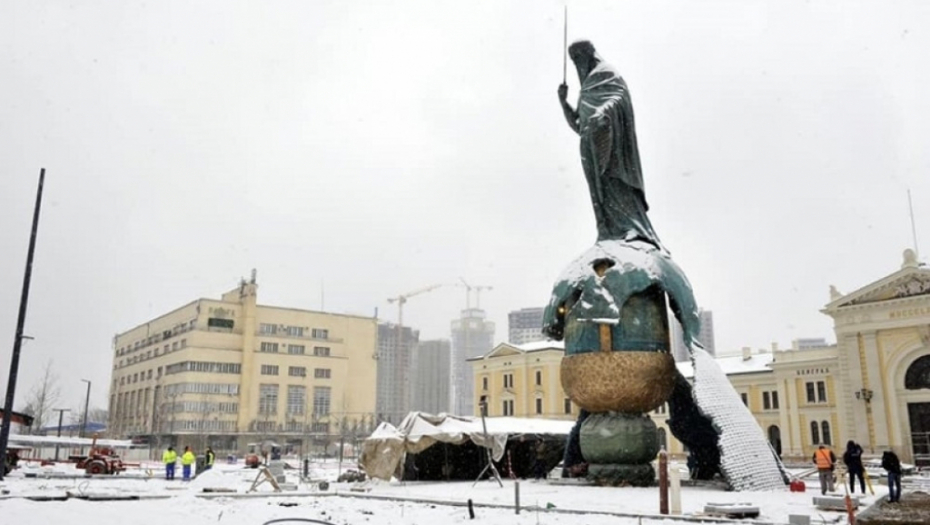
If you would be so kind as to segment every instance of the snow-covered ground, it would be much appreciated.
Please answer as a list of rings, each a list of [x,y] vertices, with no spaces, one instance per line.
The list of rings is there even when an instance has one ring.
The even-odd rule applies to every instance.
[[[189,483],[163,480],[160,465],[153,464],[130,470],[116,478],[57,478],[52,476],[77,472],[68,466],[22,468],[6,478],[0,485],[9,494],[0,499],[0,515],[5,523],[25,524],[68,523],[91,523],[95,525],[183,523],[187,525],[204,524],[260,525],[274,519],[293,517],[316,519],[339,524],[362,523],[401,525],[458,523],[471,521],[464,505],[470,498],[475,504],[476,521],[488,525],[548,523],[628,524],[667,521],[658,515],[659,500],[657,488],[614,488],[558,485],[548,481],[520,481],[521,514],[516,516],[513,508],[515,491],[514,482],[505,478],[503,489],[493,481],[440,483],[436,482],[367,482],[362,484],[332,483],[326,491],[319,490],[318,483],[299,483],[297,494],[291,496],[247,498],[230,497],[200,498],[204,488],[234,489],[244,495],[258,472],[238,466],[220,465]],[[821,519],[845,521],[841,514],[816,510],[811,501],[818,492],[815,479],[808,479],[806,493],[776,492],[732,492],[704,487],[682,487],[681,504],[683,515],[700,515],[706,503],[746,503],[760,507],[759,521],[787,523],[789,514],[807,514],[820,523]],[[96,502],[79,500],[36,502],[20,496],[63,496],[68,493],[76,495],[138,495],[141,500]],[[316,480],[334,480],[339,470],[336,464],[314,464],[310,476]],[[886,488],[875,483],[876,495],[864,498],[866,506],[886,494]],[[288,481],[297,483],[297,471],[288,471]],[[264,483],[258,491],[268,495],[272,488]],[[597,512],[646,516],[641,520],[637,517],[601,514]],[[525,507],[551,507],[555,510],[532,510]],[[39,477],[27,478],[25,473],[35,473]],[[559,511],[574,511],[587,514],[563,513]]]

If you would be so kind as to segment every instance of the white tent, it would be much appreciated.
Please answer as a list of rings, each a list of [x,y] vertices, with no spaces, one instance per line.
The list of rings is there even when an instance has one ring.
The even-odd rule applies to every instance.
[[[399,475],[406,453],[419,453],[437,443],[445,443],[457,445],[470,441],[479,446],[491,449],[492,459],[497,462],[502,458],[508,438],[524,435],[554,435],[567,436],[574,424],[574,420],[554,420],[508,417],[485,417],[486,432],[481,418],[444,414],[434,415],[421,412],[410,412],[398,427],[383,422],[363,443],[360,463],[370,477],[388,480]]]

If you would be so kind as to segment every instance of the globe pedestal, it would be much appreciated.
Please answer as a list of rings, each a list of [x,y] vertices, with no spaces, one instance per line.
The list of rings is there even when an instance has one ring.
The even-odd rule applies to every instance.
[[[618,486],[622,485],[643,486],[652,486],[656,478],[651,462],[659,452],[656,425],[647,415],[639,415],[602,413],[589,416],[580,427],[580,446],[583,457],[588,461],[588,479],[599,485]]]

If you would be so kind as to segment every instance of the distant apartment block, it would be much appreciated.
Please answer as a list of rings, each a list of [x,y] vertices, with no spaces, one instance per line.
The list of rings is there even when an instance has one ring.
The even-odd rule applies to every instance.
[[[383,323],[378,325],[378,359],[376,411],[378,421],[388,421],[396,425],[409,413],[411,351],[416,345],[419,338],[419,332],[406,326],[399,329],[398,325],[391,323]]]
[[[411,387],[410,410],[437,414],[450,411],[451,363],[451,342],[445,339],[437,340],[421,341],[414,349],[411,356],[411,364],[410,383]]]
[[[515,345],[520,345],[534,342],[547,340],[547,338],[542,332],[542,327],[544,308],[525,308],[509,312],[508,317],[508,343]]]
[[[455,320],[451,323],[452,345],[452,374],[453,378],[452,393],[452,404],[453,412],[458,415],[476,415],[473,397],[473,373],[471,365],[467,363],[468,359],[484,355],[493,348],[495,324],[487,319],[484,311],[477,308],[470,308],[462,311],[460,319]]]
[[[699,315],[701,323],[701,328],[697,338],[710,355],[716,356],[714,331],[713,320],[713,313],[709,310],[700,310]],[[670,314],[669,321],[671,331],[670,335],[671,339],[673,355],[676,361],[686,361],[690,359],[690,354],[684,342],[680,323]]]

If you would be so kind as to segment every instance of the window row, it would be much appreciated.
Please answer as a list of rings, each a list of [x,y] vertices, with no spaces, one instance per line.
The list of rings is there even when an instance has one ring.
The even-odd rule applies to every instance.
[[[259,351],[263,353],[278,353],[281,349],[285,350],[290,355],[306,355],[306,349],[305,345],[291,344],[280,344],[276,342],[271,342],[265,341],[260,343]],[[313,347],[313,356],[322,356],[327,357],[331,355],[330,347]]]
[[[263,375],[278,376],[280,368],[279,365],[261,365],[260,370],[260,374]],[[288,369],[288,376],[293,377],[307,377],[307,368],[305,367],[290,366]],[[325,368],[314,368],[314,378],[321,379],[326,379],[331,378],[331,369]]]
[[[174,432],[187,431],[201,431],[230,432],[236,430],[236,421],[204,420],[175,420],[166,423],[170,430]]]
[[[177,383],[164,386],[165,395],[171,396],[185,394],[210,394],[235,395],[239,395],[239,384],[199,383]]]
[[[185,338],[170,344],[165,344],[163,349],[157,347],[151,350],[118,361],[116,368],[120,368],[148,360],[171,352],[180,350],[187,347],[187,342]]]
[[[115,352],[115,356],[117,357],[131,353],[152,344],[159,343],[162,341],[194,329],[196,325],[196,319],[176,324],[172,329],[160,332],[143,339],[138,340],[131,344],[118,348]]]
[[[308,331],[307,327],[290,326],[267,323],[260,323],[258,332],[262,335],[286,337],[304,337]],[[329,339],[328,334],[328,329],[313,328],[309,330],[310,337],[316,339]]]
[[[206,415],[217,413],[238,413],[239,408],[239,404],[234,402],[219,402],[191,401],[166,403],[163,409],[165,413],[198,413]]]
[[[279,385],[271,384],[261,384],[259,390],[259,402],[258,413],[265,415],[273,415],[278,413]],[[287,385],[286,414],[291,415],[304,415],[306,408],[306,387],[301,385]],[[312,413],[318,416],[329,415],[331,408],[331,387],[313,387]]]
[[[165,374],[170,375],[178,373],[189,372],[221,373],[234,374],[241,374],[241,365],[237,363],[211,362],[189,361],[184,362],[176,363],[165,367]]]

